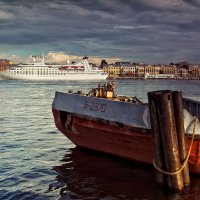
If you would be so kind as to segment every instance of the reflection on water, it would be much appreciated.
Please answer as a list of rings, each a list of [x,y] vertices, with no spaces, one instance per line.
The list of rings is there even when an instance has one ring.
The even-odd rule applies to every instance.
[[[193,176],[190,191],[184,194],[172,194],[156,184],[154,174],[154,170],[150,167],[143,167],[126,161],[103,156],[95,153],[91,154],[87,152],[83,152],[78,149],[61,133],[56,128],[54,123],[51,109],[51,105],[56,91],[65,92],[69,90],[77,91],[82,90],[85,94],[92,88],[97,86],[99,82],[59,81],[40,81],[36,82],[30,81],[0,80],[0,200],[27,200],[72,199],[113,199],[152,200],[156,199],[179,200],[200,199],[200,177]],[[200,81],[170,80],[116,80],[116,94],[120,95],[135,96],[142,100],[147,101],[147,92],[157,90],[164,90],[168,89],[182,91],[184,96],[190,96],[200,99]]]
[[[117,158],[109,157],[107,155],[82,149],[75,147],[65,154],[63,159],[61,160],[61,164],[53,167],[57,174],[54,182],[49,185],[48,193],[54,190],[59,190],[60,196],[59,200],[64,199],[118,199],[153,200],[159,199],[166,200],[183,200],[200,199],[200,177],[196,177],[192,176],[191,185],[190,189],[181,193],[172,193],[166,189],[158,185],[155,180],[155,173],[152,166],[146,166],[132,162]]]

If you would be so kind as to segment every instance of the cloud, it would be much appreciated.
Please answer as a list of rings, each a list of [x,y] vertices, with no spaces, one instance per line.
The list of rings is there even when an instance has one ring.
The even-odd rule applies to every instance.
[[[200,1],[198,0],[182,0],[192,6],[196,7],[200,7]]]
[[[48,62],[64,62],[68,60],[77,61],[77,60],[81,60],[83,58],[79,56],[69,55],[68,55],[63,52],[48,52],[46,56],[45,55],[45,60]]]
[[[19,59],[20,57],[14,54],[12,56],[11,54],[11,59]]]
[[[188,59],[192,56],[195,61],[200,60],[198,55],[200,43],[199,37],[200,33],[200,28],[198,25],[200,21],[199,7],[198,1],[192,0],[173,0],[175,1],[167,0],[114,0],[110,1],[106,0],[96,0],[92,1],[84,0],[56,0],[52,1],[42,0],[35,0],[31,1],[20,0],[10,1],[2,0],[0,3],[0,37],[1,51],[5,51],[7,55],[27,56],[32,53],[41,53],[42,49],[58,53],[55,55],[51,54],[51,58],[61,60],[67,59],[67,55],[75,55],[80,58],[85,55],[89,55],[94,58],[120,58],[124,60],[131,60],[135,59],[150,62],[167,62],[169,58],[171,59],[182,56],[183,52],[180,48],[190,49],[187,52]]]
[[[129,30],[140,29],[147,28],[151,28],[154,27],[149,25],[145,25],[131,26],[126,26],[123,25],[119,26],[114,26],[114,30]]]
[[[4,20],[11,19],[14,17],[12,13],[6,12],[2,10],[0,10],[0,20]]]
[[[106,60],[108,64],[109,62],[109,64],[113,63],[118,62],[123,60],[121,58],[117,58],[113,57],[114,58],[110,57],[89,57],[89,61],[98,65],[100,65],[100,64],[102,60]]]
[[[5,58],[6,58],[6,54],[2,52],[0,52],[0,59]]]
[[[149,10],[154,11],[163,11],[161,12],[168,11],[173,11],[171,12],[177,11],[181,12],[183,11],[190,10],[194,10],[194,8],[184,1],[190,1],[188,0],[183,1],[181,0],[149,0],[130,0],[129,2],[129,6],[133,8],[136,12],[138,8],[139,9],[141,13],[141,11]],[[191,0],[194,1],[196,0]]]
[[[63,52],[48,52],[46,56],[45,57],[45,61],[48,62],[55,62],[60,63],[68,61],[66,60],[73,61],[78,61],[82,59],[83,57],[84,56],[79,56],[66,54]],[[104,59],[109,63],[112,63],[117,61],[121,61],[121,58],[109,58],[93,56],[89,56],[89,61],[98,65],[102,62],[100,61]]]

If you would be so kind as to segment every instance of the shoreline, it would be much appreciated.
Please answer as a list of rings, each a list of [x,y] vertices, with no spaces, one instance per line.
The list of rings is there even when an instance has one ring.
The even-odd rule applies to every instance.
[[[146,79],[142,77],[138,78],[139,77],[118,77],[114,78],[108,77],[107,80],[133,80],[131,79],[136,80],[200,80],[200,77],[194,77],[196,78],[192,77],[194,78],[190,77],[186,77],[182,78],[184,77],[174,78],[146,78]]]

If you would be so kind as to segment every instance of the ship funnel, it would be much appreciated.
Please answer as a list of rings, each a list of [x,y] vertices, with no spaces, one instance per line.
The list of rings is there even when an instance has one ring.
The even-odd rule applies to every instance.
[[[88,59],[88,57],[86,56],[84,56],[83,59]]]
[[[82,62],[84,66],[86,72],[87,71],[92,71],[92,68],[89,63],[87,59],[89,58],[85,56],[84,58],[83,56]]]

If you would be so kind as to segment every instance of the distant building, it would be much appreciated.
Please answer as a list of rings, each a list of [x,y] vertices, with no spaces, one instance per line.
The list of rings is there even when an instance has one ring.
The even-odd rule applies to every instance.
[[[127,65],[121,67],[121,76],[126,77],[135,77],[136,75],[136,65],[131,64],[133,65],[129,65],[125,66]]]
[[[184,78],[188,77],[188,69],[184,68],[179,68],[178,72],[178,76]]]
[[[162,65],[161,73],[166,74],[175,74],[173,75],[177,76],[177,66],[175,65]]]
[[[192,77],[199,77],[200,79],[200,66],[198,65],[193,65],[195,66],[190,66],[189,69],[189,75]]]
[[[136,67],[135,74],[138,78],[143,77],[144,77],[145,71],[145,65],[137,65]]]
[[[106,66],[108,66],[108,64],[106,60],[101,60],[101,63],[99,67],[101,69]]]
[[[5,59],[0,59],[0,71],[4,71],[5,70],[13,65],[13,62],[9,60]]]
[[[161,67],[159,64],[158,66],[154,65],[146,65],[144,68],[145,72],[144,70],[144,73],[152,74],[156,74],[154,75],[159,74],[160,74],[161,68]]]
[[[112,65],[104,66],[103,67],[103,72],[107,73],[110,75],[107,77],[111,78],[115,78],[120,77],[121,73],[121,66],[120,65],[110,64]]]
[[[109,74],[109,77],[112,78],[122,77],[126,78],[130,77],[137,78],[145,78],[146,76],[150,77],[167,78],[182,78],[186,79],[189,78],[200,79],[200,65],[192,65],[191,63],[185,62],[181,62],[176,64],[172,63],[168,65],[162,64],[164,65],[147,65],[143,63],[125,62],[116,62],[113,64],[109,64],[104,60],[102,60],[101,67],[103,66],[103,71]]]

